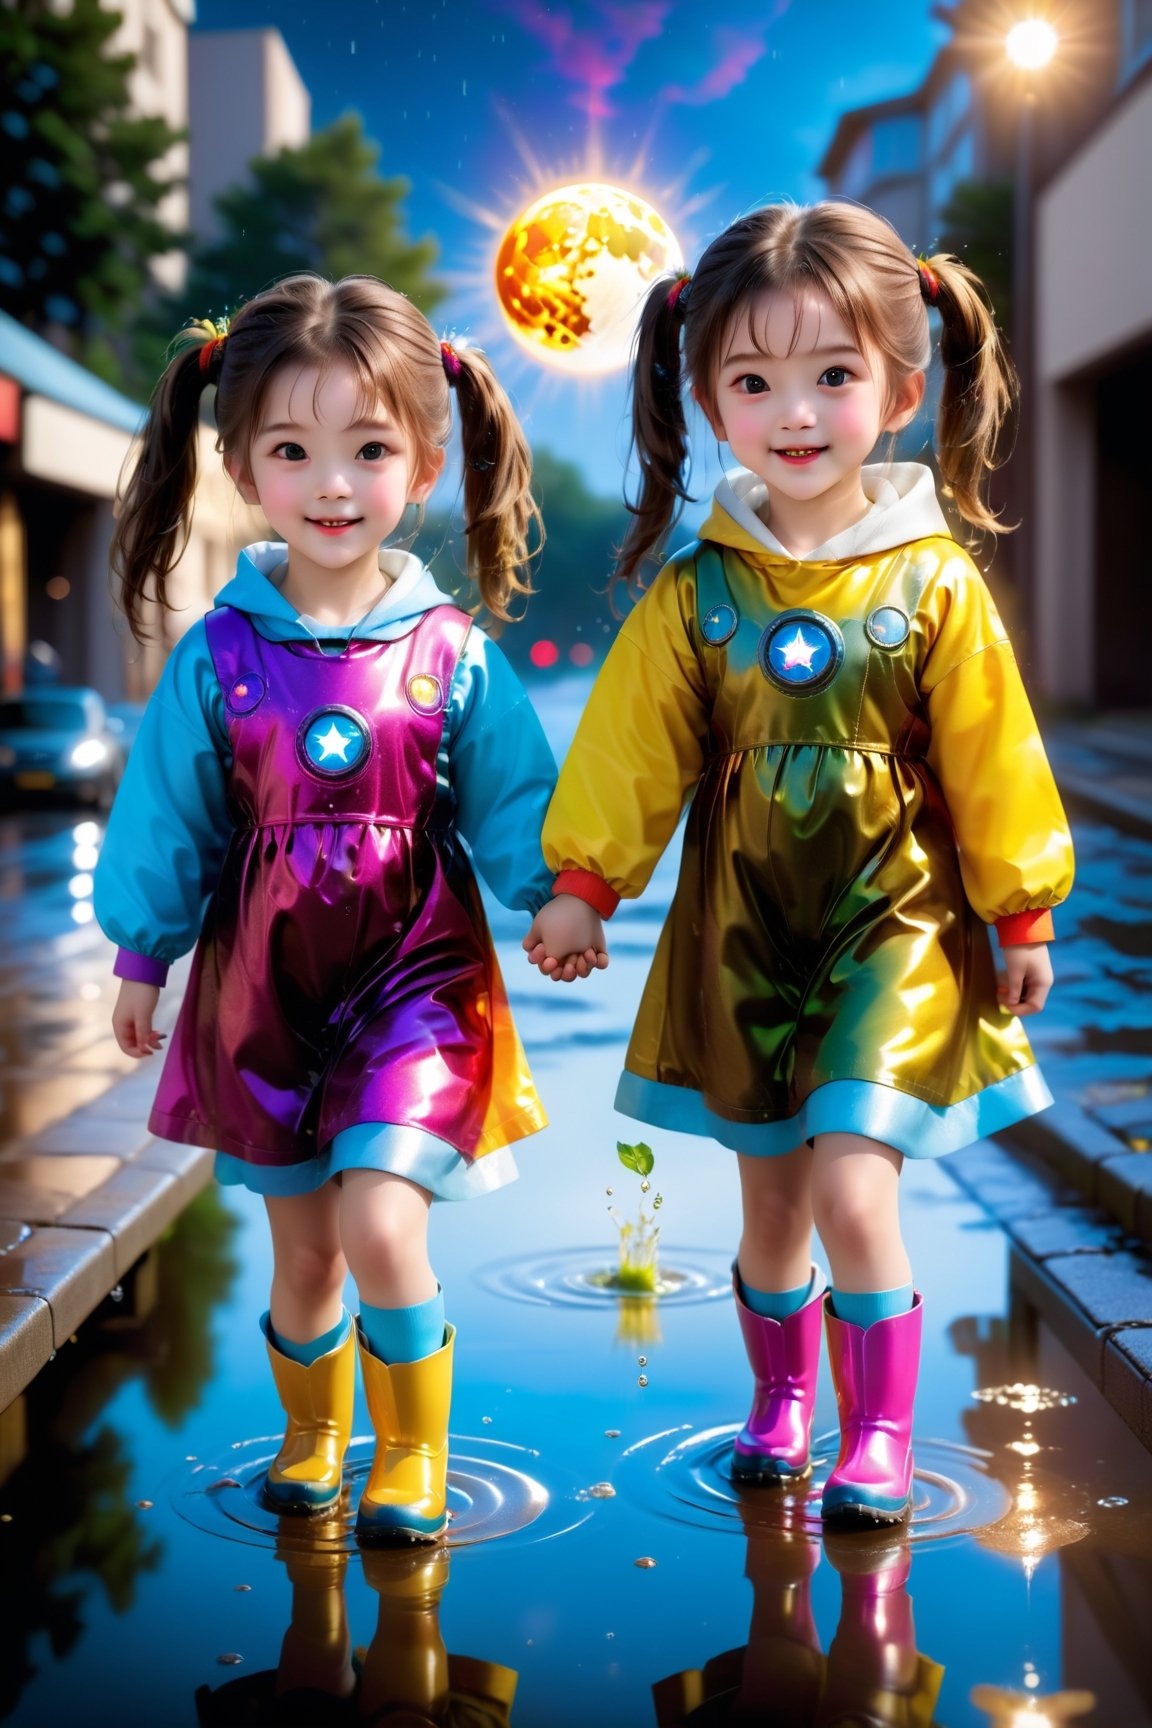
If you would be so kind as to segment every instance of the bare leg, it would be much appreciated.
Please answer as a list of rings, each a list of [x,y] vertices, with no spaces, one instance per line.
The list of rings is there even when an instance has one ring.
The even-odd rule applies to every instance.
[[[900,1231],[898,1184],[904,1156],[891,1147],[863,1136],[846,1133],[831,1133],[817,1136],[812,1169],[812,1198],[817,1228],[830,1263],[833,1286],[845,1291],[862,1292],[896,1288],[912,1282],[912,1271]]]
[[[429,1262],[427,1240],[431,1193],[402,1177],[372,1170],[351,1170],[344,1173],[339,1205],[339,1236],[362,1302],[381,1308],[407,1307],[427,1301],[437,1294],[437,1280]]]
[[[272,1328],[281,1338],[304,1344],[333,1328],[341,1320],[343,1289],[348,1269],[341,1247],[338,1216],[339,1194],[335,1185],[327,1182],[320,1190],[297,1196],[265,1197],[273,1244],[274,1267],[270,1307]]]
[[[743,1207],[743,1230],[738,1255],[741,1278],[754,1289],[769,1291],[786,1291],[807,1283],[811,1269],[811,1241],[813,1224],[812,1185],[813,1154],[806,1144],[779,1158],[738,1155]]]

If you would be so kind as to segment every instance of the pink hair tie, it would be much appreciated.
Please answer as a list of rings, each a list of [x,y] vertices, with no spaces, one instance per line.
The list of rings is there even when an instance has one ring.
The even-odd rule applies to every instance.
[[[458,355],[450,343],[442,340],[439,345],[442,364],[450,386],[455,385],[461,375],[462,365]]]
[[[930,304],[936,304],[939,291],[939,278],[925,260],[921,258],[917,263],[918,272],[922,297]]]
[[[678,305],[683,312],[682,300],[691,282],[691,276],[686,272],[677,277],[667,295],[666,306],[669,311],[677,310]]]

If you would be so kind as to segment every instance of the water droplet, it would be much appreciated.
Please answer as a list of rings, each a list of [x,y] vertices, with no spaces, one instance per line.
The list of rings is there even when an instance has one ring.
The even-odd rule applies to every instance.
[[[599,1482],[590,1486],[587,1491],[589,1496],[596,1499],[606,1499],[615,1497],[616,1491],[612,1484],[607,1482]]]
[[[616,1438],[620,1437],[621,1431],[613,1428],[604,1431],[604,1436],[608,1438]]]
[[[616,1634],[612,1631],[608,1631],[605,1635],[607,1640],[613,1640]]]
[[[640,1355],[637,1359],[639,1367],[646,1367],[648,1360],[646,1356]]]
[[[197,1462],[197,1455],[185,1455],[185,1461],[190,1462]]]
[[[1024,1684],[1028,1689],[1033,1689],[1039,1686],[1040,1682],[1040,1676],[1035,1672],[1028,1672],[1024,1678]]]
[[[1102,1498],[1098,1499],[1097,1503],[1100,1507],[1110,1509],[1125,1506],[1129,1503],[1127,1497],[1121,1496],[1107,1496]]]
[[[241,1654],[233,1652],[227,1652],[219,1655],[216,1659],[218,1665],[240,1665],[244,1660]]]
[[[654,1210],[658,1210],[663,1205],[663,1198],[662,1194],[657,1193],[653,1200],[653,1206]]]
[[[239,1584],[234,1587],[235,1593],[250,1593],[252,1588],[249,1584]]]
[[[109,1298],[114,1302],[118,1303],[122,1301],[124,1296],[123,1286],[117,1284],[109,1293]]]
[[[608,1196],[611,1196],[615,1193],[613,1187],[608,1186],[605,1191]]]
[[[637,1558],[633,1563],[637,1568],[646,1569],[651,1569],[657,1567],[657,1562],[655,1558],[647,1556]]]
[[[481,1420],[483,1425],[491,1425],[493,1419],[489,1416],[485,1416],[481,1418]]]
[[[650,1190],[651,1184],[646,1178],[642,1180],[640,1185],[642,1193],[648,1193]]]
[[[136,1502],[137,1507],[140,1509],[152,1509],[154,1505],[153,1501],[149,1499],[141,1499]]]
[[[648,1386],[649,1382],[648,1377],[644,1374],[638,1375],[637,1383],[639,1387],[644,1388]]]
[[[10,1513],[0,1514],[0,1523],[10,1523],[13,1521],[13,1517]]]

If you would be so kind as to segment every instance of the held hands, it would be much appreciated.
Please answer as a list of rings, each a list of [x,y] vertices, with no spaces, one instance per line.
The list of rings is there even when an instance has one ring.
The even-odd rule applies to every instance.
[[[112,1017],[113,1031],[120,1049],[126,1054],[135,1058],[147,1057],[159,1050],[166,1035],[153,1030],[152,1022],[159,995],[158,986],[125,979],[121,981],[119,993]]]
[[[535,965],[554,982],[573,982],[577,977],[586,978],[592,970],[607,968],[608,960],[601,918],[594,908],[577,896],[560,893],[540,909],[522,943],[530,964]]]
[[[1046,942],[1008,945],[1002,950],[1007,980],[998,987],[999,1005],[1007,1012],[1022,1018],[1037,1013],[1043,1009],[1053,982],[1053,971]]]

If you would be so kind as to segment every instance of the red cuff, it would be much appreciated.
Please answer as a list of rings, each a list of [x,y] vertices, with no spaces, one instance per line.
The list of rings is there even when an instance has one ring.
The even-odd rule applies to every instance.
[[[1051,911],[1047,909],[1038,909],[1005,916],[996,920],[996,927],[1001,947],[1032,942],[1048,943],[1054,940],[1054,929]]]
[[[570,869],[561,872],[554,880],[552,894],[570,894],[580,898],[590,905],[604,918],[610,918],[619,904],[620,896],[600,877],[593,872],[580,869]]]

